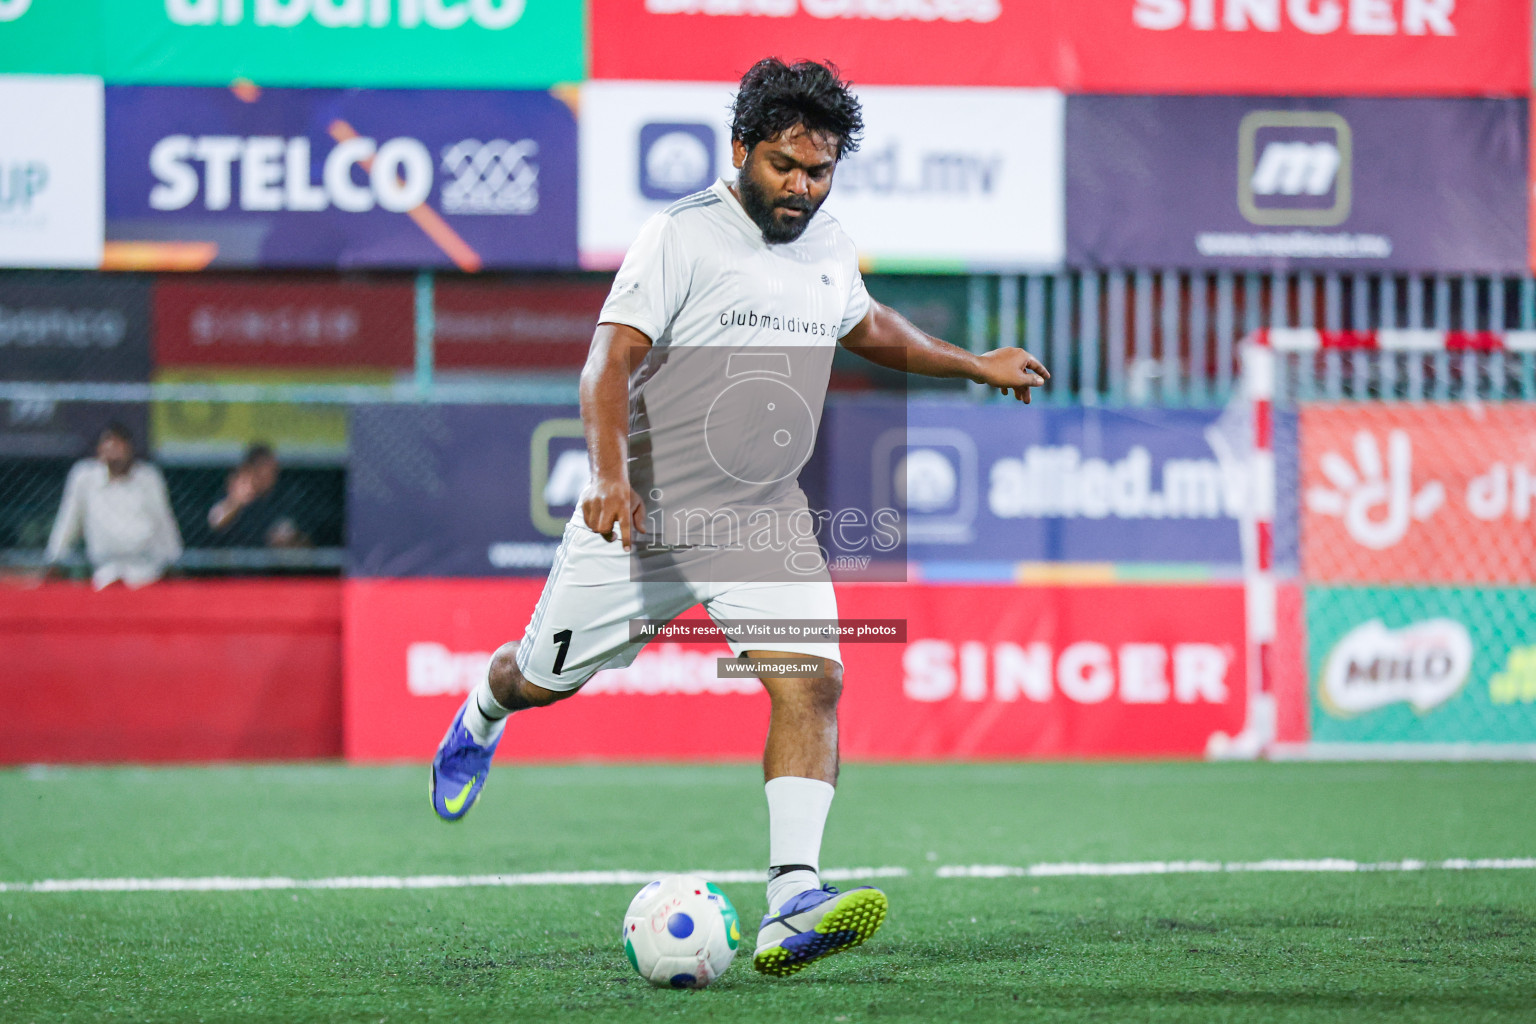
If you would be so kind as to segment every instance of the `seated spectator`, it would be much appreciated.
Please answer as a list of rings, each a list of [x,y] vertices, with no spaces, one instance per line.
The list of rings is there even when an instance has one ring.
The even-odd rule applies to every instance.
[[[80,460],[71,468],[46,552],[51,566],[60,562],[83,535],[87,556],[93,568],[93,582],[98,590],[118,581],[134,588],[156,581],[182,553],[182,540],[170,507],[165,481],[156,466],[136,460],[132,435],[125,426],[113,422],[99,434],[95,457]]]
[[[208,523],[220,546],[291,548],[308,546],[310,542],[294,518],[292,497],[280,483],[280,466],[273,450],[265,444],[254,444],[247,451],[241,463],[229,476],[226,495],[209,510]]]

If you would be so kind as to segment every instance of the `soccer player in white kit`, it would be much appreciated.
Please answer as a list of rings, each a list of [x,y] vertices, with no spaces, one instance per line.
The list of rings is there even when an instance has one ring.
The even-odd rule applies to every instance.
[[[871,886],[839,892],[818,879],[821,839],[838,772],[837,706],[842,686],[842,661],[837,640],[752,642],[724,624],[756,620],[837,620],[836,599],[825,565],[784,576],[710,567],[712,546],[693,531],[672,538],[656,507],[676,508],[708,491],[705,469],[722,469],[732,487],[704,513],[735,521],[737,508],[802,515],[806,501],[793,475],[723,467],[717,418],[732,409],[664,414],[702,389],[688,368],[690,355],[778,359],[802,373],[797,387],[824,392],[835,344],[878,364],[933,377],[967,378],[1025,400],[1050,374],[1022,348],[975,354],[925,334],[866,293],[853,244],[833,218],[816,213],[830,192],[838,160],[857,148],[863,125],[858,100],[830,65],[766,59],[753,66],[741,80],[731,124],[735,182],[720,181],[650,217],[627,254],[601,313],[581,383],[581,406],[592,472],[523,639],[498,649],[487,674],[455,716],[431,766],[431,797],[438,816],[457,821],[471,807],[484,784],[508,714],[569,698],[599,670],[629,665],[646,641],[633,635],[632,621],[669,621],[698,603],[722,626],[734,653],[754,659],[790,658],[819,666],[819,675],[760,674],[773,706],[763,762],[770,821],[768,911],[759,930],[754,965],[762,973],[783,976],[865,941],[885,919],[887,896]],[[745,459],[786,458],[798,473],[790,433],[746,410],[738,413],[735,438],[762,437]],[[820,393],[806,403],[813,419],[819,418]]]

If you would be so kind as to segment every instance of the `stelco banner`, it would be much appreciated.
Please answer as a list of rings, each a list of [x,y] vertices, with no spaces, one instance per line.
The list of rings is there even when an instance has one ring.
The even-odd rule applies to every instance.
[[[1524,100],[1330,99],[1073,96],[1067,103],[1067,259],[1075,265],[1147,265],[1273,269],[1297,266],[1347,271],[1383,269],[1518,273],[1526,267],[1525,181],[1528,157],[1526,104]]]
[[[107,236],[116,243],[180,252],[201,245],[214,266],[537,268],[575,266],[575,126],[570,108],[546,92],[468,92],[110,87],[108,91],[107,176]]]
[[[0,75],[0,267],[42,267],[97,268],[102,261],[103,235],[102,183],[103,90],[101,80],[82,76],[38,76]]]
[[[1306,612],[1312,697],[1311,739],[1319,743],[1536,744],[1536,591],[1516,588],[1349,588],[1308,588]]]
[[[592,70],[596,78],[733,80],[762,55],[831,57],[858,83],[906,85],[1050,86],[1085,92],[1425,95],[1524,94],[1529,89],[1531,6],[1519,0],[1191,0],[591,0]]]
[[[239,79],[266,85],[540,87],[584,76],[584,5],[568,0],[0,0],[0,70],[90,72],[114,82],[225,85]]]
[[[866,260],[879,269],[1056,266],[1062,259],[1062,95],[1045,90],[859,88],[867,128],[861,149],[840,163],[825,210],[838,218]],[[581,112],[581,249],[584,266],[615,268],[647,216],[723,177],[733,179],[728,112],[734,85],[595,81],[583,88]]]
[[[1304,405],[1300,414],[1302,562],[1304,577],[1315,582],[1536,583],[1536,404],[1495,403],[1483,405]]]
[[[992,562],[1010,567],[1015,562],[1188,562],[1240,565],[1239,520],[1249,499],[1250,477],[1230,425],[1213,411],[1034,407],[913,401],[906,405],[905,426],[856,449],[839,439],[873,433],[853,422],[875,414],[867,403],[831,406],[824,432],[832,446],[834,471],[828,474],[830,505],[844,505],[868,488],[874,508],[893,503],[907,512],[908,556],[918,561]],[[1281,563],[1295,555],[1277,550]]]
[[[1216,733],[1236,734],[1243,726],[1246,703],[1241,586],[1031,588],[848,584],[837,588],[843,620],[898,619],[907,623],[903,642],[842,642],[846,685],[839,714],[843,755],[858,759],[1201,756]],[[428,759],[464,695],[483,678],[492,651],[519,638],[541,590],[541,581],[352,580],[346,584],[344,613],[345,751],[352,760]],[[755,759],[761,754],[769,704],[756,679],[719,678],[717,659],[731,654],[723,639],[717,643],[651,643],[627,669],[599,673],[578,695],[547,710],[513,716],[502,755],[516,761],[571,760]]]

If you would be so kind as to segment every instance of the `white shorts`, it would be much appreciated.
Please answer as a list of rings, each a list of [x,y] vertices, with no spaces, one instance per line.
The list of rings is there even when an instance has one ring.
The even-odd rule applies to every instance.
[[[568,523],[549,576],[516,655],[517,666],[527,680],[547,689],[564,692],[580,687],[598,671],[629,666],[647,641],[631,639],[631,620],[670,621],[700,603],[714,622],[791,619],[837,620],[835,592],[826,571],[802,580],[716,583],[671,579],[661,582],[633,580],[630,556],[618,540],[606,541],[583,524]],[[753,642],[726,637],[735,656],[746,650],[766,650],[817,657],[843,664],[837,640],[795,642],[779,640]]]

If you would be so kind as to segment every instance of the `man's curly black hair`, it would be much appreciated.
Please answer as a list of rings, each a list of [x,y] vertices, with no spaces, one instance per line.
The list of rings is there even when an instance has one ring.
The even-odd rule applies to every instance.
[[[732,138],[741,141],[749,151],[759,142],[771,139],[798,124],[811,133],[834,135],[838,140],[838,159],[858,150],[863,129],[861,106],[834,64],[803,60],[790,65],[774,56],[755,63],[743,76],[733,107]]]

